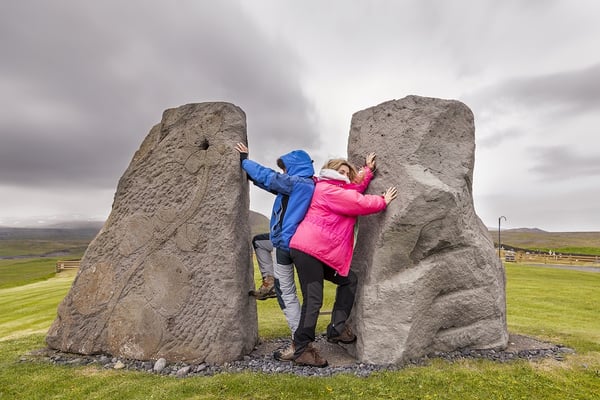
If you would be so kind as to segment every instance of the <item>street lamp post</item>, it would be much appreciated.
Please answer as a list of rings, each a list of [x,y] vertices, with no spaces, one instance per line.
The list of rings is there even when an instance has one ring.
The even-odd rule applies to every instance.
[[[498,253],[500,260],[501,258],[500,250],[501,248],[501,221],[503,218],[506,222],[507,218],[504,216],[500,216],[498,219]]]

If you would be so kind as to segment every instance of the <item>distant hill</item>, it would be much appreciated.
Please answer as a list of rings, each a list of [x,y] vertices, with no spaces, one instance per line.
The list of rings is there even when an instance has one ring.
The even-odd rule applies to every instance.
[[[518,228],[506,229],[502,228],[500,232],[520,232],[539,233],[548,233],[548,232],[538,228],[528,228],[522,227],[524,228]],[[497,233],[499,228],[495,227],[487,227],[488,231]]]
[[[87,240],[91,241],[101,229],[104,223],[103,221],[67,221],[39,228],[26,228],[0,227],[0,240]],[[250,226],[252,235],[260,233],[269,232],[269,219],[264,215],[250,210]]]
[[[270,228],[269,229],[269,224],[270,220],[264,215],[254,211],[250,210],[250,221],[251,235],[253,236],[260,233],[268,233]]]
[[[504,231],[507,232],[512,232],[531,233],[548,233],[548,232],[538,228],[515,228],[513,229],[508,229]]]
[[[45,226],[45,228],[60,229],[87,229],[99,231],[103,226],[105,221],[79,221],[74,220],[70,221],[65,221]]]
[[[507,248],[548,251],[552,250],[556,252],[560,252],[572,254],[595,254],[600,253],[600,232],[549,232],[534,228],[520,228],[516,229],[501,230],[500,234],[503,247]],[[496,245],[498,241],[498,233],[497,229],[488,229],[491,237]]]
[[[0,227],[0,240],[89,240],[91,241],[98,233],[101,227],[71,228],[12,228]]]

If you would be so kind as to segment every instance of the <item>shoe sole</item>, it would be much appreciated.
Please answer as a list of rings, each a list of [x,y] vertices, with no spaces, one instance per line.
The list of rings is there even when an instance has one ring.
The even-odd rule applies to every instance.
[[[271,298],[275,298],[278,296],[274,295],[268,295],[266,296],[256,296],[256,299],[259,300],[265,300]]]
[[[277,296],[276,294],[264,295],[259,294],[255,291],[252,290],[248,292],[248,294],[249,296],[254,297],[258,300],[265,300],[269,298],[276,298]]]
[[[293,361],[293,358],[284,358],[280,356],[276,355],[273,355],[274,359],[281,362],[289,362]]]
[[[341,343],[346,344],[351,344],[355,342],[356,342],[357,338],[355,336],[354,339],[350,341],[341,340],[339,339],[327,338],[327,341],[331,343],[337,344]]]

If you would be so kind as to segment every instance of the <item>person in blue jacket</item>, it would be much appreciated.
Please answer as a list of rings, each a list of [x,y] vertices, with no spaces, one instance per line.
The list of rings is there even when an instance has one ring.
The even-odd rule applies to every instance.
[[[279,304],[285,316],[292,335],[298,327],[301,313],[301,307],[298,299],[294,277],[293,263],[290,254],[289,243],[299,224],[303,219],[310,204],[315,185],[313,177],[314,173],[313,162],[309,155],[303,150],[295,150],[281,156],[277,161],[278,167],[282,169],[283,173],[279,173],[254,161],[248,159],[248,147],[242,143],[237,143],[235,148],[240,153],[241,165],[251,181],[257,186],[276,195],[270,220],[270,239],[276,252],[276,264],[274,269],[275,281],[275,288]],[[275,358],[279,360],[293,360],[294,351],[293,343],[287,348],[274,353]]]

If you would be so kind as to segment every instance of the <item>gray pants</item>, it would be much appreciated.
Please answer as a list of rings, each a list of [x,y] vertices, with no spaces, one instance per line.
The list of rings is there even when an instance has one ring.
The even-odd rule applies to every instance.
[[[292,334],[296,331],[300,320],[301,308],[297,293],[295,281],[294,267],[289,252],[281,249],[276,249],[276,266],[274,267],[272,258],[273,246],[269,238],[269,233],[254,236],[252,242],[255,252],[260,272],[263,279],[267,276],[274,276],[275,280],[275,289],[279,305],[283,312]]]
[[[285,316],[292,335],[298,327],[301,313],[301,308],[296,289],[294,270],[294,266],[289,252],[278,248],[276,248],[276,256],[277,264],[275,268],[275,287],[279,304]]]
[[[258,265],[262,278],[264,279],[268,276],[274,276],[273,247],[272,243],[269,238],[269,233],[264,233],[253,236],[252,243],[256,256]]]

